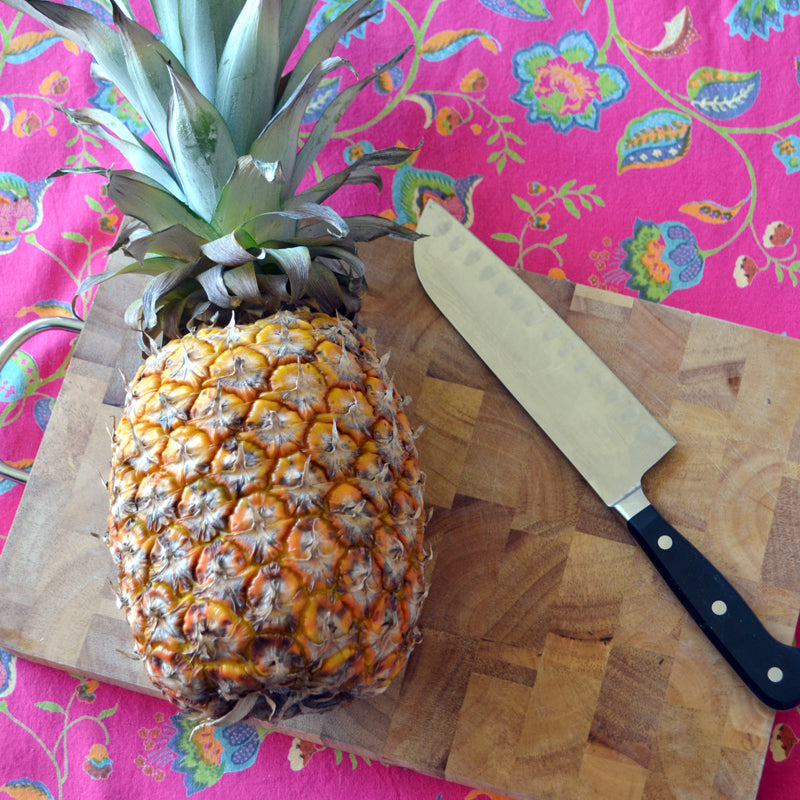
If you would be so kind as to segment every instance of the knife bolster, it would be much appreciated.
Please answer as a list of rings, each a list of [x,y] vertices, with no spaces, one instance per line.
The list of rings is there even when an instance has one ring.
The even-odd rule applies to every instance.
[[[636,515],[648,507],[650,503],[644,493],[640,484],[611,505],[626,521],[630,521]]]

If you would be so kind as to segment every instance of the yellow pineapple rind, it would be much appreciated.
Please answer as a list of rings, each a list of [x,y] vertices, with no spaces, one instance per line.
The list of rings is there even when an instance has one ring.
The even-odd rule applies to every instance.
[[[402,668],[419,638],[418,622],[425,594],[423,535],[423,482],[411,426],[381,358],[349,321],[314,312],[292,310],[241,326],[202,328],[168,344],[148,357],[129,386],[126,404],[113,436],[108,542],[118,569],[120,604],[133,631],[136,649],[155,685],[174,702],[207,718],[220,719],[246,697],[249,716],[279,719],[383,691]]]

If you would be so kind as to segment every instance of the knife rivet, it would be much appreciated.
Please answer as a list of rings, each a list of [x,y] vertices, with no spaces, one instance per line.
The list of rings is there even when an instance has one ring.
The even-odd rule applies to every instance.
[[[768,678],[771,682],[776,683],[780,682],[783,678],[783,671],[778,667],[773,667],[768,670],[767,674]]]
[[[717,600],[712,603],[711,609],[714,614],[720,616],[724,615],[727,611],[727,606],[725,602],[721,600]]]
[[[673,541],[671,537],[667,535],[663,535],[658,538],[657,542],[658,546],[661,550],[667,550],[671,548],[673,544]]]

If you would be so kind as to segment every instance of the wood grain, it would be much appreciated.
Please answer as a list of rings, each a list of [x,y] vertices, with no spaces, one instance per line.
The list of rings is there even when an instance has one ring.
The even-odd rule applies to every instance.
[[[381,697],[285,724],[283,731],[511,797],[563,800],[641,798],[755,798],[774,714],[754,699],[697,629],[629,537],[623,523],[602,503],[427,299],[417,282],[408,244],[382,241],[367,246],[371,288],[360,319],[383,351],[390,351],[396,383],[412,400],[413,423],[428,425],[418,443],[427,477],[426,500],[433,513],[425,534],[432,556],[432,587],[423,617],[424,638],[403,675]],[[800,604],[800,550],[795,533],[800,507],[800,342],[526,273],[525,279],[579,332],[680,442],[646,477],[647,493],[663,514],[722,568],[776,636],[791,642]],[[108,433],[123,397],[123,374],[131,374],[139,357],[132,337],[120,328],[121,313],[135,284],[100,289],[80,341],[0,562],[0,645],[23,656],[144,692],[153,691],[139,666],[119,653],[130,648],[129,634],[110,589],[111,560],[96,535],[105,527],[106,501],[102,481],[108,468]]]

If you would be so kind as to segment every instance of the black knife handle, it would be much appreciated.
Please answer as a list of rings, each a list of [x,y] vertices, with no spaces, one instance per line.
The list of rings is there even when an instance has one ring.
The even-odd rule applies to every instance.
[[[628,520],[628,528],[681,602],[702,630],[753,693],[765,704],[775,709],[786,710],[800,705],[800,650],[777,640],[767,631],[745,601],[709,560],[678,532],[668,524],[652,506],[648,505]]]

